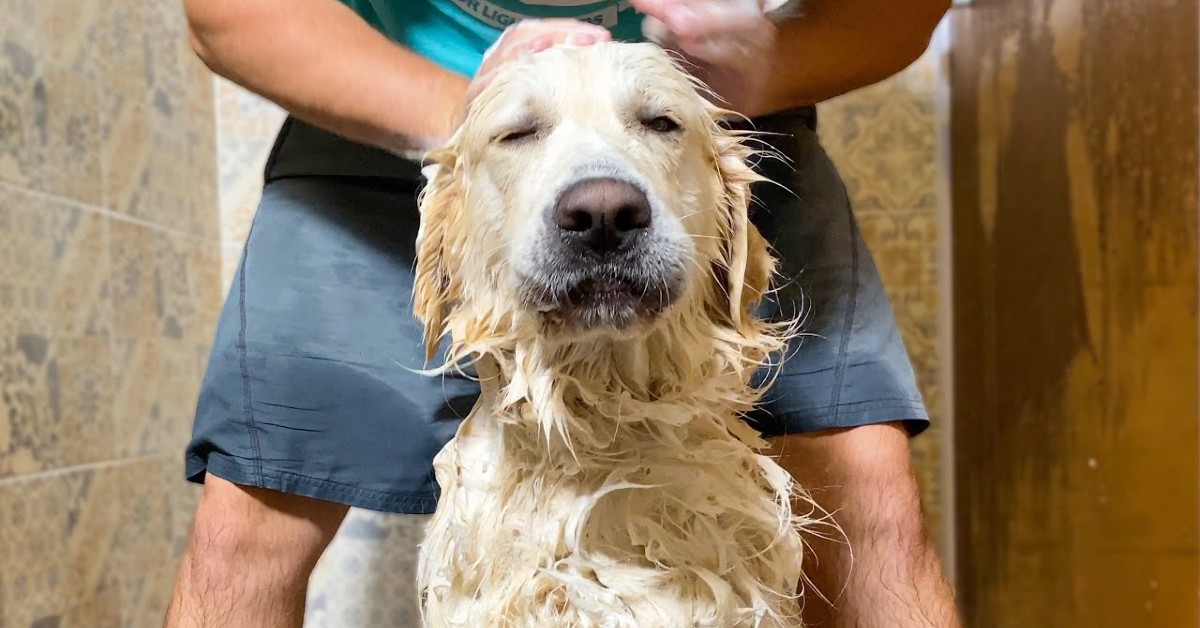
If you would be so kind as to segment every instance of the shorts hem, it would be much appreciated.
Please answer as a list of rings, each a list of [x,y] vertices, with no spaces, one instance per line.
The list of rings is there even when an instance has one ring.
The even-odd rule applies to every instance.
[[[851,428],[893,422],[902,423],[911,438],[919,435],[930,426],[927,408],[919,401],[892,399],[849,402],[823,407],[797,408],[775,413],[774,419],[783,425],[783,429],[767,437],[814,432],[825,430]]]
[[[206,459],[191,453],[187,454],[187,479],[194,483],[202,484],[207,473],[236,484],[278,491],[369,510],[397,514],[432,514],[437,506],[437,493],[396,494],[370,490],[263,466],[259,463],[239,462],[226,455],[214,452],[208,454]]]

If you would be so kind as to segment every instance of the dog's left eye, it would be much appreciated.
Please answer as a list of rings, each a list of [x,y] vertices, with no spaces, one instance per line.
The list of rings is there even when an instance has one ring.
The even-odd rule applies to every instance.
[[[656,116],[658,117],[649,118],[642,121],[643,126],[652,132],[664,134],[673,132],[679,130],[680,126],[675,120],[667,116]]]
[[[497,140],[502,143],[514,143],[524,139],[530,138],[538,132],[538,127],[535,125],[530,125],[510,131],[504,133],[498,136]]]

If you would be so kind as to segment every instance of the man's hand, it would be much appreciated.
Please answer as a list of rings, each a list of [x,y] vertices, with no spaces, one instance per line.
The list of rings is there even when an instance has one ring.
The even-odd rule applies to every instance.
[[[691,71],[718,95],[717,104],[742,112],[757,108],[771,66],[763,61],[773,50],[776,28],[766,16],[766,7],[757,0],[632,0],[633,7],[646,15],[643,28],[648,39],[681,55]]]
[[[679,53],[694,66],[693,73],[717,93],[720,105],[747,116],[755,117],[805,105],[814,104],[885,79],[907,67],[925,51],[934,29],[950,6],[950,0],[806,0],[802,17],[777,17],[786,0],[763,0],[761,6],[754,0],[631,0],[634,7],[648,16],[643,26],[649,39]]]
[[[480,67],[468,88],[461,116],[470,103],[491,81],[500,67],[523,56],[541,51],[556,45],[573,45],[582,46],[611,41],[611,33],[604,27],[573,19],[526,19],[509,26],[485,53]]]

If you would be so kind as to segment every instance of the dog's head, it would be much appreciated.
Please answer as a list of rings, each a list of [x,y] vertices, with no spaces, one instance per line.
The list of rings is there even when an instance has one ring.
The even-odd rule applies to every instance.
[[[757,177],[746,163],[750,152],[737,135],[718,124],[722,112],[702,97],[692,79],[656,46],[648,44],[608,44],[578,48],[558,47],[507,65],[473,103],[462,126],[446,147],[431,154],[430,181],[421,199],[422,225],[419,235],[415,311],[424,323],[431,358],[443,333],[452,332],[457,343],[469,345],[524,329],[543,336],[570,340],[584,334],[632,335],[651,330],[667,313],[683,311],[735,329],[748,323],[750,309],[766,288],[773,264],[765,243],[748,220],[749,186]]]

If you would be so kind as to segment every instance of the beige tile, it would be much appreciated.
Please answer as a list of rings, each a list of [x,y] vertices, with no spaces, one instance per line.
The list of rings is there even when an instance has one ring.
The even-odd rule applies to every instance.
[[[220,249],[217,243],[163,232],[135,224],[116,221],[112,226],[113,301],[114,333],[119,338],[165,338],[195,344],[206,344],[210,341],[222,297],[220,279]]]
[[[121,599],[116,591],[104,589],[83,600],[68,610],[62,615],[60,623],[55,624],[56,628],[120,628],[125,625],[122,621],[121,604]],[[142,627],[151,628],[160,624],[132,624],[131,626],[138,628]]]
[[[119,0],[104,29],[103,49],[111,53],[104,64],[105,85],[114,86],[105,93],[103,150],[105,170],[104,183],[106,203],[114,210],[157,225],[201,237],[217,239],[219,227],[216,183],[215,120],[211,76],[188,47],[181,3]]]
[[[102,477],[104,471],[80,471],[0,484],[0,555],[5,556],[5,569],[0,570],[0,588],[3,592],[5,615],[12,626],[31,626],[41,619],[51,625],[79,603],[101,592],[111,548],[110,540],[115,528],[115,485]]]
[[[211,342],[225,297],[226,288],[222,282],[223,262],[222,246],[216,242],[191,242],[189,257],[190,274],[189,297],[195,305],[195,316],[193,332],[185,337],[192,343],[207,347]]]
[[[234,244],[224,243],[221,249],[221,282],[223,298],[227,298],[236,274],[239,267],[244,248],[242,244]]]
[[[189,436],[199,388],[200,374],[196,369],[195,353],[192,347],[176,340],[162,339],[121,339],[115,341],[113,368],[114,386],[114,409],[117,455],[123,457],[168,454],[180,456]]]
[[[141,461],[114,469],[110,472],[118,489],[116,500],[116,523],[111,543],[112,551],[107,566],[109,585],[118,592],[123,621],[126,626],[157,626],[161,624],[171,593],[177,562],[172,553],[174,509],[178,502],[172,499],[171,493],[183,487],[165,482],[167,468],[175,466],[178,455],[170,455]]]
[[[101,11],[98,3],[78,3],[61,0],[46,0],[42,2],[16,2],[0,27],[0,41],[6,53],[0,56],[0,180],[99,205],[103,200],[99,151],[101,126],[100,89],[95,61],[97,54],[95,43]]]
[[[112,291],[114,335],[120,338],[155,337],[163,335],[157,291],[160,278],[157,271],[158,241],[162,236],[155,230],[128,222],[114,221],[111,226]]]
[[[137,216],[136,208],[144,205],[145,187],[150,176],[149,172],[153,165],[151,158],[151,147],[153,120],[149,114],[149,106],[145,101],[149,96],[138,97],[128,92],[118,92],[119,96],[110,97],[103,144],[105,206],[119,213]]]
[[[0,340],[0,444],[0,478],[58,469],[112,459],[114,449],[108,338],[103,337],[47,338],[29,335]]]
[[[859,224],[862,235],[874,259],[885,288],[898,315],[909,320],[936,325],[938,310],[938,276],[937,257],[938,227],[936,215],[924,210],[897,210],[888,212],[859,215]],[[930,333],[936,332],[932,328],[924,331]]]
[[[46,195],[4,186],[0,188],[0,334],[33,333],[45,336],[103,335],[109,332],[112,323],[108,297],[108,220],[100,215]]]
[[[112,314],[110,296],[109,219],[91,212],[78,210],[67,210],[60,213],[55,222],[52,237],[49,243],[50,262],[45,268],[50,275],[47,281],[51,306],[52,333],[57,336],[106,336],[111,333]],[[46,212],[45,206],[34,211]]]
[[[852,203],[858,213],[937,207],[937,145],[935,99],[931,77],[935,62],[932,57],[924,57],[904,72],[890,80],[851,93],[821,105],[819,113],[819,132],[824,146],[837,166],[848,189]]]

